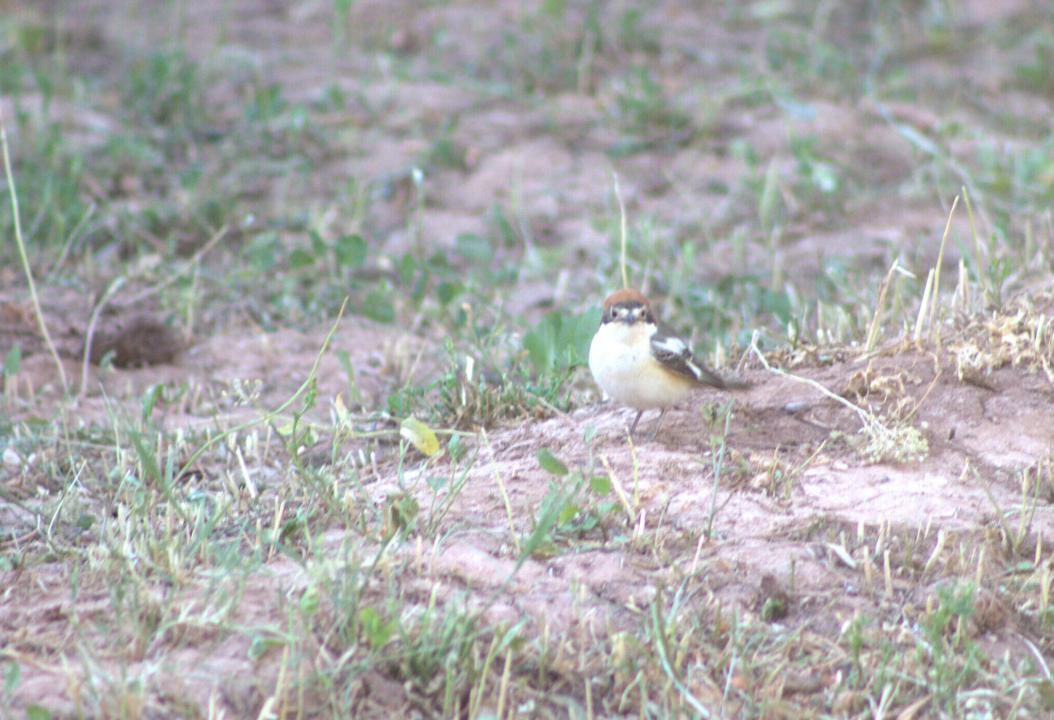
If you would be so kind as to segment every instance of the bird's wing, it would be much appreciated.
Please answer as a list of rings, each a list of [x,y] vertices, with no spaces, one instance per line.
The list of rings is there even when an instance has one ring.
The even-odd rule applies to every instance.
[[[688,343],[678,336],[666,325],[659,323],[657,331],[651,336],[651,347],[656,357],[665,368],[672,372],[696,383],[708,385],[718,388],[726,388],[726,382],[704,364],[695,358]]]

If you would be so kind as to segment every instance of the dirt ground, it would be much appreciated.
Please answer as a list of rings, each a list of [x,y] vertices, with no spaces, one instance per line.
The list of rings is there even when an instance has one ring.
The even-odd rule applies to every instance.
[[[791,17],[822,11],[811,5],[661,2],[641,13],[641,36],[658,27],[660,51],[631,47],[622,61],[651,64],[661,94],[690,119],[682,131],[642,119],[628,131],[613,129],[612,117],[629,113],[611,54],[598,47],[592,73],[567,85],[533,62],[548,46],[510,48],[505,35],[529,26],[538,8],[519,2],[354,2],[341,31],[350,35],[347,52],[333,52],[334,8],[330,3],[245,0],[154,3],[80,1],[55,5],[74,68],[105,76],[124,54],[178,42],[211,73],[205,99],[221,140],[203,150],[205,166],[232,162],[248,79],[265,78],[330,134],[308,142],[309,169],[276,161],[265,146],[224,192],[245,224],[203,258],[205,268],[239,262],[233,246],[290,214],[308,215],[327,238],[358,231],[369,242],[370,271],[382,276],[417,242],[453,254],[459,234],[492,235],[495,208],[507,208],[526,245],[498,247],[500,257],[522,258],[523,274],[474,313],[525,319],[515,336],[556,306],[579,314],[618,284],[616,174],[628,218],[652,222],[630,263],[638,283],[661,298],[674,290],[684,242],[696,244],[687,282],[713,282],[749,270],[820,291],[833,266],[879,283],[895,258],[920,279],[936,264],[952,199],[963,181],[923,171],[921,140],[949,123],[988,128],[999,113],[1013,113],[1037,133],[1050,131],[1054,100],[1016,85],[1013,70],[1029,49],[965,44],[954,52],[910,54],[911,36],[894,58],[921,90],[909,100],[856,97],[820,84],[802,98],[736,83],[737,74],[763,63],[772,41],[756,24],[759,12]],[[1050,468],[1054,431],[1054,378],[1042,353],[995,361],[962,375],[964,347],[994,356],[1013,342],[1040,347],[1054,312],[1049,276],[1029,274],[1029,302],[981,318],[949,315],[939,343],[891,329],[872,353],[849,341],[770,354],[781,375],[741,348],[722,368],[751,382],[746,391],[702,391],[669,414],[654,441],[627,443],[633,411],[602,400],[584,370],[574,379],[574,408],[506,422],[465,436],[477,459],[436,533],[393,543],[370,583],[372,597],[396,593],[408,606],[481,608],[487,625],[524,623],[526,636],[574,639],[554,656],[553,672],[590,674],[598,658],[581,649],[637,633],[655,600],[678,588],[695,601],[759,624],[771,600],[785,598],[790,610],[775,621],[807,642],[835,641],[861,615],[900,629],[895,652],[910,653],[925,609],[952,575],[982,578],[968,634],[990,657],[1054,659],[1050,627],[1015,608],[988,574],[1011,574],[1021,558],[1045,559],[1054,541],[1054,492]],[[167,630],[143,648],[102,636],[113,611],[111,588],[90,572],[71,595],[74,562],[59,560],[0,570],[0,645],[22,666],[10,716],[39,703],[56,718],[82,715],[87,697],[136,677],[146,689],[135,708],[95,705],[92,717],[253,717],[274,712],[272,689],[290,665],[281,650],[254,652],[259,635],[236,628],[287,629],[288,609],[315,586],[309,566],[348,560],[348,528],[331,522],[302,558],[272,552],[234,588],[209,587],[198,573],[144,585],[140,612],[166,618]],[[348,353],[362,415],[383,409],[390,393],[441,374],[444,330],[396,296],[393,323],[371,321],[353,287],[350,308],[320,356],[344,290],[319,313],[271,317],[253,301],[224,302],[222,291],[204,291],[192,337],[172,360],[137,368],[87,366],[87,390],[61,412],[75,426],[107,425],[140,412],[142,395],[157,384],[182,390],[152,412],[158,427],[175,435],[224,431],[283,404],[314,374],[319,402],[306,419],[326,428],[352,393],[337,353]],[[536,458],[546,447],[571,469],[612,479],[632,509],[629,524],[605,519],[558,550],[537,552],[521,564],[509,524],[525,538],[553,480]],[[58,408],[59,375],[39,336],[18,267],[0,268],[0,358],[19,342],[22,370],[6,382],[5,428],[34,422]],[[339,448],[347,471],[333,486],[378,509],[409,496],[424,510],[435,500],[425,477],[450,473],[450,456],[400,462],[394,441],[353,440]],[[100,252],[97,275],[81,286],[46,285],[41,302],[75,395],[82,391],[81,351],[92,311],[119,260]],[[865,716],[857,705],[839,715],[825,694],[848,670],[818,663],[808,673],[779,675],[785,707],[764,717]],[[46,112],[88,151],[105,146],[122,121],[116,98],[102,95],[89,102],[55,101]],[[34,496],[35,471],[20,458],[0,469],[7,505],[0,514],[5,551],[43,542],[24,507]],[[431,716],[398,672],[364,672],[349,690],[363,716]],[[870,461],[858,451],[867,414],[919,429],[926,448],[919,459]],[[260,444],[241,461],[249,481],[274,493],[292,466],[266,426],[242,433]],[[829,206],[804,197],[794,142],[802,137],[836,170],[845,193]],[[1023,1],[959,4],[955,38],[971,38],[993,23],[1025,22],[1037,9]],[[155,301],[128,300],[155,277],[146,271],[113,297],[99,332],[113,336],[142,309],[171,318]],[[827,10],[825,35],[845,48],[872,21],[864,2]],[[949,302],[972,229],[960,207],[942,263]],[[556,683],[546,709],[520,709],[520,717],[576,716],[585,702],[580,687]],[[777,177],[773,229],[759,230],[757,193],[767,172]],[[567,28],[552,28],[548,42],[570,44],[591,4],[567,2]],[[369,205],[359,214],[335,190],[354,179],[368,186]],[[976,222],[985,238],[1000,220],[977,187]],[[1010,217],[1007,232],[1051,234],[1041,217]],[[304,457],[318,466],[329,462],[333,436],[323,431]],[[220,482],[204,461],[184,482],[188,491]],[[725,337],[748,338],[752,319],[733,312]],[[691,689],[703,704],[722,702],[722,687],[701,682]],[[327,714],[324,689],[306,684],[312,717]],[[508,62],[534,93],[502,91]],[[299,649],[306,656],[327,654],[327,640],[306,634]],[[416,204],[412,170],[427,156],[423,204]],[[253,405],[237,398],[234,381],[259,382]],[[601,23],[614,23],[628,3],[601,3]],[[949,143],[955,153],[989,140],[965,133]],[[225,602],[223,625],[191,620]],[[893,555],[889,576],[867,550],[881,546]],[[351,99],[337,110],[317,109],[333,91]],[[716,443],[726,405],[733,413],[723,449]],[[281,248],[306,242],[300,234],[278,230]],[[373,558],[378,541],[356,546],[356,558]],[[1019,522],[1028,529],[1012,551],[1007,546]],[[5,120],[14,115],[14,99],[0,96]],[[139,189],[121,198],[134,216]],[[497,695],[483,699],[483,711],[497,713]],[[724,470],[715,489],[713,466],[719,454]],[[611,699],[595,716],[618,715]],[[771,313],[756,323],[781,330]],[[761,160],[752,176],[747,146]],[[942,105],[959,91],[971,101]]]

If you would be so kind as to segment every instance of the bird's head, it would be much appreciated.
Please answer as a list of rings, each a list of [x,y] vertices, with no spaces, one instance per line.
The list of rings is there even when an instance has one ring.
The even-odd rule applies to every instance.
[[[649,300],[639,292],[632,289],[624,289],[611,294],[605,301],[603,307],[602,324],[613,322],[620,322],[632,325],[638,322],[657,322],[652,314]]]

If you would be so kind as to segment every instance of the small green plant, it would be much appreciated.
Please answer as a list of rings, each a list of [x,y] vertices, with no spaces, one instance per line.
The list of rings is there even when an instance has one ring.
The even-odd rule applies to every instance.
[[[870,619],[863,615],[858,615],[852,622],[843,636],[843,641],[847,642],[852,666],[847,684],[851,688],[863,687],[867,683],[868,671],[864,664],[863,652],[867,643],[865,630],[870,624]]]
[[[462,435],[453,435],[446,448],[451,460],[448,477],[430,475],[426,481],[433,492],[427,520],[422,531],[425,536],[430,538],[434,537],[447,513],[464,488],[479,452],[478,444],[468,458],[469,450],[462,441]],[[444,498],[439,501],[440,493],[445,490]]]
[[[352,13],[356,4],[354,0],[333,0],[332,29],[334,50],[338,52],[343,51],[346,45],[353,39],[354,26]]]
[[[17,188],[21,213],[32,220],[29,236],[36,250],[34,263],[46,249],[55,251],[77,238],[71,235],[88,212],[89,205],[78,190],[84,180],[85,158],[70,147],[68,139],[59,125],[41,125],[30,117],[19,114],[17,118],[20,140],[16,155],[11,164],[13,174],[18,180]],[[13,237],[16,231],[14,215],[0,203],[0,231],[7,237]],[[11,253],[12,243],[5,243],[0,253],[0,258],[7,264],[15,262],[15,255]]]
[[[662,134],[666,143],[674,141],[678,133],[682,133],[691,126],[691,116],[679,108],[676,99],[669,97],[660,83],[653,76],[650,67],[643,65],[633,68],[616,96],[618,116],[625,127],[631,132],[647,135]]]
[[[21,346],[17,343],[11,345],[11,347],[6,356],[3,367],[4,387],[7,388],[7,384],[17,375],[21,367]]]
[[[385,623],[378,612],[372,606],[361,609],[360,616],[360,623],[369,643],[370,651],[375,653],[383,649],[391,638],[396,627],[396,620],[391,620]]]
[[[337,238],[331,243],[327,243],[318,231],[313,230],[309,232],[310,244],[309,248],[301,247],[295,248],[289,253],[288,262],[290,269],[296,270],[317,265],[332,268],[335,279],[342,278],[345,274],[360,269],[367,261],[367,249],[365,241],[357,234],[343,235]]]
[[[1032,62],[1020,64],[1014,70],[1018,84],[1040,95],[1049,95],[1054,92],[1054,48],[1054,38],[1049,31],[1034,41],[1032,49],[1034,58]]]
[[[197,65],[181,50],[156,52],[134,63],[132,69],[127,78],[126,98],[129,108],[148,124],[175,125],[187,133],[201,118],[204,107],[201,82]]]
[[[805,191],[812,195],[805,200],[818,199],[829,212],[834,209],[834,201],[838,196],[843,183],[838,170],[830,160],[822,156],[816,149],[817,137],[793,138],[791,144],[791,151],[798,163],[797,174]]]
[[[586,363],[592,338],[600,324],[600,309],[590,309],[580,315],[570,317],[558,312],[550,312],[524,336],[523,346],[528,353],[537,378],[546,378],[555,375],[567,375],[576,368]]]
[[[398,676],[410,682],[421,693],[434,699],[436,706],[444,708],[443,717],[451,717],[462,693],[467,693],[477,674],[483,670],[473,652],[479,650],[482,625],[479,613],[469,610],[463,597],[454,596],[439,610],[434,593],[429,600],[427,612],[414,613],[396,623],[397,651],[392,659],[398,670]]]
[[[660,53],[662,46],[662,29],[658,27],[645,25],[641,8],[627,8],[620,14],[617,33],[618,42],[622,50],[626,52],[641,52],[652,55]]]
[[[536,408],[548,410],[566,408],[569,401],[568,382],[578,367],[585,364],[589,343],[599,324],[599,310],[590,310],[580,316],[568,317],[556,312],[547,315],[524,336],[523,349],[533,368],[533,373],[512,353],[517,349],[510,342],[511,338],[496,326],[478,333],[471,327],[470,340],[473,350],[462,354],[450,338],[446,342],[447,366],[440,378],[423,385],[407,385],[388,396],[387,408],[390,414],[397,417],[417,416],[431,419],[438,426],[467,430],[476,426],[491,427],[500,420],[520,417]],[[498,369],[510,363],[509,369]]]
[[[728,404],[722,409],[717,416],[711,420],[710,425],[712,431],[716,426],[717,432],[710,435],[711,454],[713,461],[714,480],[711,499],[711,504],[704,532],[704,537],[709,539],[712,535],[717,514],[720,509],[718,505],[718,493],[726,451],[726,444],[732,418],[732,405]]]
[[[572,471],[554,454],[547,448],[541,448],[536,456],[540,466],[556,479],[550,484],[548,493],[542,501],[532,537],[536,542],[536,548],[532,551],[544,555],[553,554],[558,545],[569,540],[586,538],[599,528],[607,538],[607,525],[611,519],[622,514],[622,506],[616,501],[597,501],[612,495],[612,484],[610,478],[594,474],[591,466],[577,467]],[[556,518],[549,529],[543,534],[536,533],[542,525],[542,518]]]
[[[957,582],[949,586],[937,587],[938,606],[922,625],[923,639],[916,647],[916,657],[919,663],[927,669],[927,680],[930,688],[946,711],[954,714],[959,708],[958,693],[965,687],[970,686],[980,669],[980,664],[983,660],[979,648],[964,635],[964,624],[974,612],[974,585],[967,583]]]

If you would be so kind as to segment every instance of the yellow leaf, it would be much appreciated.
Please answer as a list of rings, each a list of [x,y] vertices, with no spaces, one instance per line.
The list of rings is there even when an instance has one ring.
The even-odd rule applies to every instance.
[[[349,413],[342,397],[342,393],[339,392],[333,403],[336,414],[339,422],[343,424],[347,423],[349,419]]]
[[[428,456],[434,456],[439,451],[439,443],[435,433],[424,423],[412,417],[401,422],[400,435],[413,444],[416,449]]]

